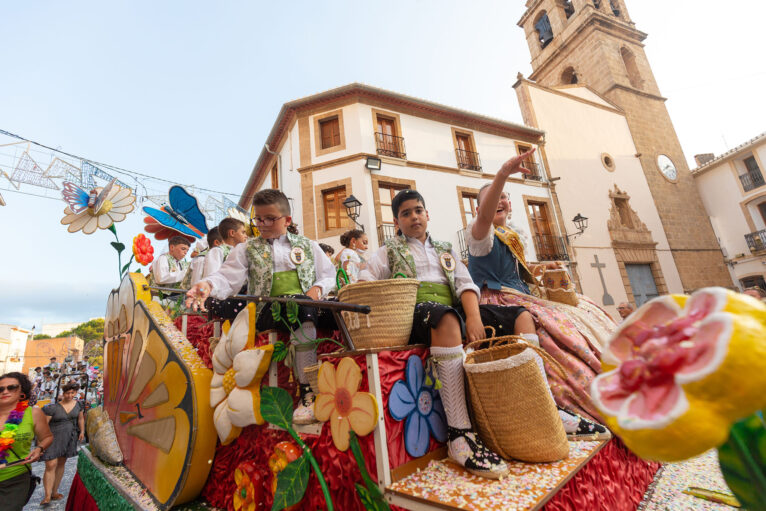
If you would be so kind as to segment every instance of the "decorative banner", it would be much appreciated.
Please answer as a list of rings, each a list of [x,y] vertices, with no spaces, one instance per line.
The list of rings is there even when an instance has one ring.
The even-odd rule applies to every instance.
[[[0,196],[0,206],[5,206],[6,204],[6,203],[1,193]]]
[[[20,158],[13,173],[8,179],[18,190],[21,184],[28,184],[45,188],[57,190],[59,189],[58,185],[52,180],[32,158],[26,150]]]
[[[133,189],[134,188],[115,178],[89,162],[85,160],[81,160],[82,184],[82,188],[93,188],[97,185],[93,179],[93,176],[103,179],[109,182],[115,179],[115,183],[119,185],[123,188]]]

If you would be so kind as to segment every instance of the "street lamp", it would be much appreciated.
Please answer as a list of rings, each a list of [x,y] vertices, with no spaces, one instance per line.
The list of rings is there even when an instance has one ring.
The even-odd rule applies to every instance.
[[[588,226],[588,218],[583,216],[579,212],[572,220],[578,230],[578,232],[566,236],[567,240],[582,234]]]
[[[344,200],[342,204],[346,209],[347,216],[364,232],[364,226],[358,223],[357,219],[360,215],[362,203],[352,195]]]

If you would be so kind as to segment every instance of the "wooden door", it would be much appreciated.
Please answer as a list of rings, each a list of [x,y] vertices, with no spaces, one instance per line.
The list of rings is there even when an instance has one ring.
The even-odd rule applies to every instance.
[[[651,264],[625,264],[626,269],[637,307],[639,307],[651,299],[659,295],[651,268]]]

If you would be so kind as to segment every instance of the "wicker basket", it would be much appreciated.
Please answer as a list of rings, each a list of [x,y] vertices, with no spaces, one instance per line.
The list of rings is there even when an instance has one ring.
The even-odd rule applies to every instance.
[[[488,340],[491,347],[468,353],[465,364],[472,414],[478,433],[487,446],[505,459],[513,459],[529,462],[553,462],[568,457],[568,441],[562,422],[548,387],[536,361],[535,352],[553,364],[557,369],[563,370],[544,350],[531,346],[519,337],[506,336]]]
[[[353,283],[341,288],[338,293],[338,301],[371,306],[370,315],[345,311],[341,312],[356,349],[382,348],[406,345],[410,336],[419,283],[418,279],[398,278],[386,280]]]
[[[309,366],[304,368],[304,372],[308,378],[310,386],[315,395],[319,395],[318,380],[318,373],[321,363],[315,365]]]
[[[541,264],[535,271],[533,275],[536,281],[533,287],[540,293],[540,297],[548,300],[573,306],[577,306],[579,302],[576,291],[567,271],[563,268],[557,269],[545,269]]]

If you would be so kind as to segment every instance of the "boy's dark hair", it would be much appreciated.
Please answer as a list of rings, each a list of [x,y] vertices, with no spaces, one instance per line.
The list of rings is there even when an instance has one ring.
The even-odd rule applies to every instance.
[[[348,231],[347,231],[340,236],[340,243],[345,247],[349,247],[351,240],[358,239],[365,235],[364,231],[357,229],[353,229]]]
[[[75,383],[67,383],[61,387],[61,392],[65,393],[71,390],[75,390],[75,391],[79,390],[79,385]]]
[[[189,240],[183,236],[174,236],[170,238],[168,242],[169,246],[173,246],[181,244],[188,246],[192,245],[191,244]]]
[[[253,197],[252,205],[259,206],[276,205],[282,214],[286,216],[291,216],[291,210],[289,201],[287,197],[282,191],[275,189],[265,189],[256,193]]]
[[[334,248],[331,246],[327,244],[323,243],[319,243],[320,248],[326,253],[329,253],[330,255],[334,254]]]
[[[415,190],[409,189],[404,189],[397,193],[395,197],[393,198],[391,206],[394,218],[398,218],[398,213],[401,206],[405,201],[410,200],[417,200],[425,209],[425,202],[423,197],[420,193]]]
[[[0,376],[0,380],[5,378],[16,379],[21,387],[22,400],[28,399],[30,397],[32,386],[32,384],[28,377],[24,374],[19,372],[10,372]]]
[[[237,231],[241,227],[245,227],[245,225],[242,221],[235,218],[227,217],[222,220],[218,226],[218,230],[221,237],[225,242],[229,235],[229,231]]]
[[[217,241],[223,242],[222,236],[221,236],[219,227],[212,227],[208,232],[206,236],[209,248],[214,248],[214,242]]]
[[[39,365],[37,368],[36,366],[34,370],[37,371],[42,370],[42,369]]]

